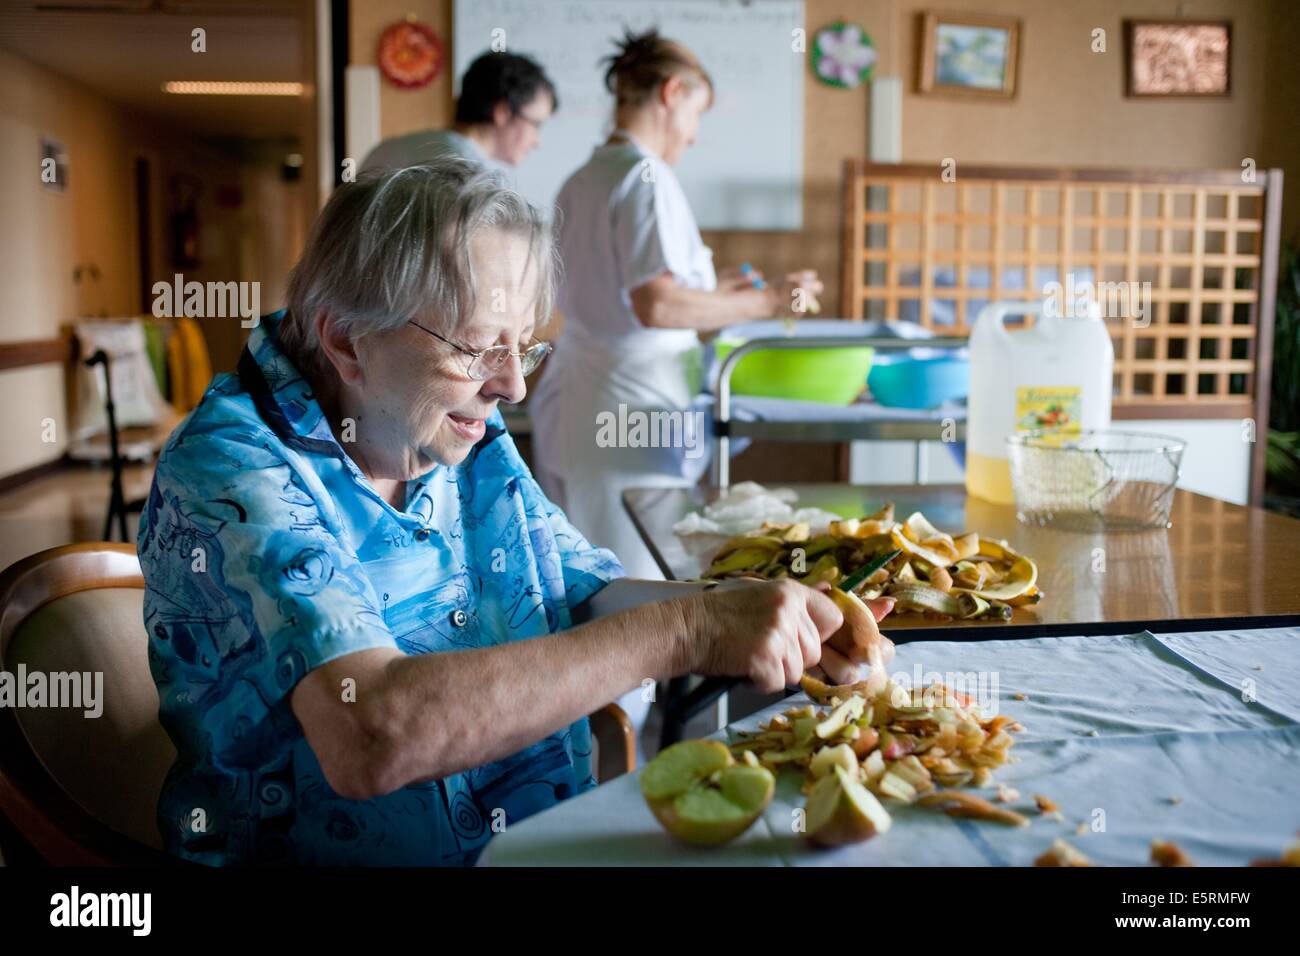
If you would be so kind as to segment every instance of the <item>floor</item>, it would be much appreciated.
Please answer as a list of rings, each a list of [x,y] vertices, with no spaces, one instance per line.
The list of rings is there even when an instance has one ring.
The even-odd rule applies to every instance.
[[[60,471],[0,495],[0,568],[4,568],[24,557],[45,549],[74,542],[102,540],[104,519],[110,495],[110,472],[107,468],[90,466],[70,466]],[[148,495],[153,470],[152,465],[134,464],[124,470],[124,495],[128,501]],[[138,526],[138,514],[128,515],[128,538],[132,543]]]

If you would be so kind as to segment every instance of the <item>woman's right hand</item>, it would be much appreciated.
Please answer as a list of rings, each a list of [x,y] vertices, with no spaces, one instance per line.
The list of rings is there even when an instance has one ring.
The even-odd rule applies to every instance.
[[[820,311],[819,300],[824,288],[815,270],[803,270],[786,274],[781,280],[772,282],[769,286],[774,317],[801,317]]]
[[[843,614],[824,593],[789,579],[774,581],[739,579],[726,581],[718,587],[682,600],[687,626],[685,664],[686,671],[711,676],[747,677],[761,692],[772,693],[797,685],[805,670],[818,664],[822,657],[822,644],[842,626]]]

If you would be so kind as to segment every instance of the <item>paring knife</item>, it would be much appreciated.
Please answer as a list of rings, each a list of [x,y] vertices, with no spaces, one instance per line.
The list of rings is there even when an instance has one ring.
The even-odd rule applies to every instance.
[[[686,696],[682,701],[683,720],[688,719],[700,710],[734,687],[745,682],[747,678],[739,677],[711,677],[706,679]],[[878,556],[848,577],[838,585],[840,590],[849,592],[902,553],[899,548]]]
[[[901,549],[895,549],[874,559],[855,572],[838,585],[839,590],[850,592],[877,571],[902,554]]]

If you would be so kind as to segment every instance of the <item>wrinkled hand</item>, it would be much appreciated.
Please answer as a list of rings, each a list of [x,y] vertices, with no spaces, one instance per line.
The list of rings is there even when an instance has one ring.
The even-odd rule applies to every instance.
[[[719,587],[683,600],[692,652],[688,657],[689,670],[711,676],[747,677],[760,691],[771,693],[797,685],[804,671],[823,659],[824,644],[843,624],[843,614],[825,593],[791,580],[770,581],[739,579],[725,581]]]

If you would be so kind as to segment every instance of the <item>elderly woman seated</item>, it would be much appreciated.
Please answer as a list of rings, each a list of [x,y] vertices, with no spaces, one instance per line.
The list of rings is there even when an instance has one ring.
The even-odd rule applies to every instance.
[[[504,427],[498,405],[524,399],[525,377],[548,351],[532,337],[551,315],[553,248],[543,216],[493,174],[455,160],[385,173],[340,187],[323,209],[291,279],[287,310],[261,320],[233,374],[219,374],[161,456],[139,533],[151,668],[161,696],[161,718],[179,753],[160,798],[159,824],[170,853],[202,863],[461,864],[473,862],[493,832],[594,785],[587,714],[644,681],[691,673],[747,677],[768,691],[795,684],[806,668],[821,664],[834,680],[854,678],[867,651],[822,648],[843,620],[827,595],[799,584],[737,581],[707,590],[698,584],[628,580],[614,554],[592,546],[540,492]]]

